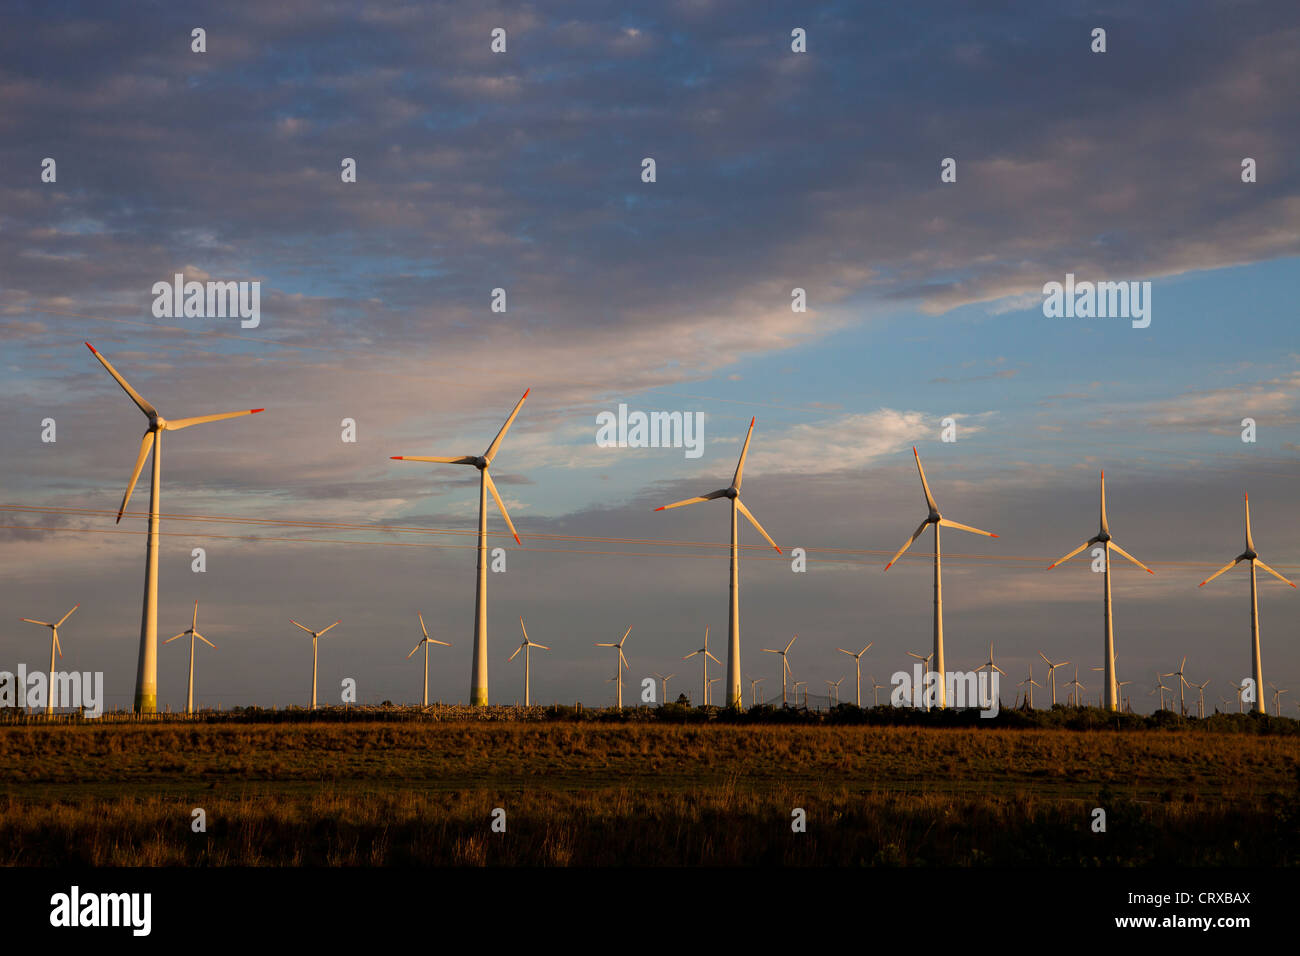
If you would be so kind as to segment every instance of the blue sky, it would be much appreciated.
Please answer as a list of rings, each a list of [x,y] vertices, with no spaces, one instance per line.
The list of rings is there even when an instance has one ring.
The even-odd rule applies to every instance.
[[[538,698],[600,702],[607,662],[590,646],[634,628],[627,650],[635,675],[677,669],[706,626],[726,632],[725,552],[640,541],[725,542],[726,514],[712,504],[656,515],[655,506],[726,483],[751,415],[757,418],[745,499],[781,545],[858,551],[796,575],[746,531],[742,581],[745,673],[780,675],[760,649],[802,634],[792,666],[816,687],[847,672],[834,647],[877,640],[870,667],[881,680],[929,642],[929,594],[924,556],[881,570],[923,514],[910,448],[918,446],[944,512],[1003,537],[957,541],[948,574],[948,653],[954,667],[980,663],[990,639],[1017,682],[1040,650],[1092,666],[1100,660],[1099,584],[1081,563],[1044,575],[1043,566],[1095,531],[1097,472],[1106,468],[1116,540],[1158,570],[1152,581],[1116,574],[1119,673],[1146,688],[1186,652],[1190,678],[1215,677],[1215,702],[1248,665],[1244,572],[1197,591],[1196,582],[1240,551],[1242,491],[1251,491],[1258,549],[1283,574],[1299,575],[1300,348],[1295,304],[1300,246],[1298,9],[1285,2],[1107,4],[931,3],[867,11],[856,5],[681,2],[646,4],[393,4],[358,12],[347,4],[15,4],[0,42],[0,468],[8,507],[116,509],[143,421],[81,343],[90,339],[169,417],[265,405],[267,414],[169,437],[162,470],[166,513],[472,530],[476,499],[469,475],[389,461],[389,455],[480,453],[525,387],[534,389],[493,470],[526,544],[489,583],[493,699],[514,700],[518,616],[553,655],[533,663]],[[200,665],[198,696],[211,702],[301,702],[307,653],[286,619],[345,620],[322,644],[322,700],[353,675],[365,700],[411,699],[419,690],[409,651],[417,608],[455,645],[432,674],[434,696],[464,698],[473,603],[471,550],[381,546],[382,532],[170,521],[164,538],[160,631],[180,629],[195,598],[220,650]],[[105,671],[112,702],[131,699],[144,545],[140,518],[9,510],[0,533],[0,605],[14,621],[84,604],[65,637],[69,666]],[[154,319],[151,287],[180,271],[190,278],[262,282],[261,327],[220,319]],[[1072,273],[1087,281],[1150,281],[1153,321],[1045,318],[1042,286]],[[618,407],[703,413],[706,450],[596,448],[595,415]],[[1293,592],[1272,581],[1261,597],[1266,678],[1300,685]],[[39,633],[0,625],[0,668],[42,659]],[[184,654],[160,653],[161,701],[183,701]],[[254,534],[307,540],[252,543],[212,534]],[[189,572],[194,546],[209,548],[209,571]],[[958,442],[938,441],[943,417],[958,420]],[[190,51],[192,27],[208,30],[208,53]],[[340,182],[341,158],[357,159],[358,182]],[[807,289],[808,312],[790,311],[791,288]],[[790,52],[792,28],[807,30],[808,53]],[[358,442],[340,442],[341,419],[358,421]],[[57,159],[57,183],[40,182],[42,158]],[[488,50],[496,26],[508,30],[506,54]],[[58,421],[58,442],[39,441],[44,417]],[[487,308],[496,287],[508,290],[506,314]],[[1240,182],[1245,156],[1258,161],[1258,182]],[[957,182],[939,181],[944,157],[957,159]],[[1089,51],[1096,26],[1107,29],[1108,52]],[[1258,421],[1257,442],[1240,441],[1242,418]],[[645,156],[657,160],[657,182],[640,179]]]

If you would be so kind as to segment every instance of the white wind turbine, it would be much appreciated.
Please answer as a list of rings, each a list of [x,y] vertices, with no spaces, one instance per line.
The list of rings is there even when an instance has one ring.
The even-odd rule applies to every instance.
[[[779,654],[782,661],[782,705],[786,707],[787,699],[786,693],[787,681],[787,677],[792,677],[792,671],[788,663],[788,652],[797,638],[797,634],[795,634],[783,650],[767,649],[762,649],[763,652]],[[797,707],[797,696],[795,703]]]
[[[1166,690],[1171,690],[1163,684],[1163,675],[1157,674],[1156,687],[1149,691],[1147,695],[1155,695],[1158,691],[1160,698],[1160,710],[1166,709],[1165,706],[1164,694]]]
[[[870,642],[859,652],[855,654],[842,648],[836,648],[841,652],[847,654],[855,659],[855,672],[856,676],[855,689],[855,705],[861,709],[861,683],[860,660],[861,656],[872,646],[874,642]]]
[[[1070,661],[1053,662],[1049,659],[1040,651],[1040,657],[1048,664],[1048,673],[1046,679],[1050,682],[1051,690],[1052,707],[1056,706],[1056,685],[1054,673],[1056,669],[1070,664]]]
[[[291,623],[312,635],[313,667],[311,702],[311,709],[315,711],[317,704],[317,672],[318,650],[318,638],[339,624],[341,620],[337,621],[320,631],[315,631],[290,618]]]
[[[629,627],[623,638],[618,643],[596,643],[594,646],[616,648],[618,657],[616,676],[616,708],[622,710],[622,670],[624,666],[628,666],[622,648],[632,628]]]
[[[1127,552],[1114,542],[1108,529],[1104,474],[1102,470],[1100,488],[1100,530],[1097,534],[1049,566],[1047,571],[1057,567],[1091,545],[1101,544],[1104,551],[1104,648],[1103,660],[1107,669],[1105,676],[1105,708],[1112,710],[1118,710],[1116,677],[1114,667],[1115,657],[1110,576],[1111,572],[1110,554],[1113,550],[1150,574],[1155,574],[1152,570]]]
[[[1178,689],[1179,689],[1180,715],[1186,716],[1185,697],[1184,693],[1185,688],[1188,684],[1184,676],[1184,672],[1186,656],[1184,656],[1178,670],[1172,672],[1161,674],[1160,677],[1175,676],[1179,678]]]
[[[508,659],[507,663],[514,660],[522,650],[525,657],[524,682],[525,697],[524,706],[530,706],[530,651],[533,646],[543,650],[551,650],[548,646],[531,641],[527,633],[522,617],[519,618],[524,638],[520,645]]]
[[[755,423],[752,419],[730,487],[679,501],[654,509],[659,511],[720,498],[729,498],[731,503],[729,642],[727,669],[727,707],[742,707],[739,605],[739,545],[737,513],[743,514],[777,552],[781,550],[739,498],[747,452]]]
[[[1077,665],[1075,665],[1074,674],[1074,678],[1066,684],[1073,689],[1068,699],[1074,707],[1079,707],[1083,706],[1079,695],[1079,691],[1086,689],[1085,685],[1078,681],[1077,676]]]
[[[715,677],[708,680],[706,691],[706,698],[705,702],[709,706],[712,702],[712,685],[722,681],[722,678]]]
[[[1204,693],[1206,686],[1211,682],[1208,678],[1206,681],[1200,684],[1196,684],[1192,683],[1191,686],[1196,687],[1199,695],[1198,708],[1198,717],[1203,719],[1205,716],[1205,708]]]
[[[747,677],[751,685],[751,707],[757,706],[756,685],[766,679],[764,678],[759,678]]]
[[[804,706],[807,707],[807,681],[799,681],[793,683],[794,694],[795,698],[795,706],[798,707],[798,690],[801,686],[805,688],[804,695]]]
[[[49,673],[49,681],[46,698],[46,717],[52,716],[55,691],[55,655],[61,658],[61,645],[58,638],[58,628],[80,607],[79,602],[57,622],[53,623],[30,619],[20,619],[21,621],[51,628],[51,653]],[[19,703],[25,703],[25,699],[16,696],[15,701]]]
[[[264,410],[260,408],[173,420],[164,419],[152,405],[143,398],[89,342],[85,344],[150,421],[142,440],[132,474],[119,509],[117,523],[121,520],[147,457],[152,450],[152,470],[148,535],[147,540],[145,586],[134,708],[137,713],[155,713],[157,709],[157,645],[158,564],[161,472],[160,468],[161,438],[164,431],[177,431],[195,425],[258,413]]]
[[[709,695],[708,660],[712,660],[716,663],[722,664],[708,649],[708,641],[709,629],[706,625],[704,644],[702,648],[683,657],[683,661],[702,654],[703,672],[703,687],[702,706],[708,705]]]
[[[882,687],[889,686],[887,685],[879,684],[875,679],[873,675],[868,675],[871,682],[873,691],[873,707],[878,707],[878,690]]]
[[[662,703],[668,704],[667,686],[670,679],[677,675],[671,674],[666,676],[658,673],[659,672],[653,672],[655,677],[661,681],[661,685]]]
[[[994,661],[993,643],[991,640],[989,651],[989,658],[987,662],[976,669],[976,673],[983,670],[988,669],[990,674],[989,687],[990,696],[988,702],[989,706],[992,706],[994,679],[994,672],[1006,676],[1006,672],[996,665]]]
[[[1256,568],[1260,568],[1294,588],[1297,586],[1259,559],[1258,555],[1254,548],[1251,529],[1248,493],[1245,498],[1246,540],[1246,549],[1231,562],[1197,586],[1202,587],[1217,577],[1243,561],[1249,562],[1250,574],[1252,665],[1252,670],[1257,691],[1255,705],[1256,711],[1262,713],[1266,711],[1262,690],[1264,683],[1262,675],[1262,663],[1260,647],[1257,593],[1257,579]]]
[[[833,682],[829,680],[824,680],[828,687],[828,707],[838,705],[839,701],[839,688],[845,678],[843,676],[838,680]]]
[[[946,708],[946,680],[943,626],[941,555],[940,527],[949,527],[988,537],[997,538],[997,534],[985,531],[944,518],[939,511],[929,488],[917,451],[914,446],[914,454],[929,512],[926,518],[885,567],[886,572],[898,559],[924,532],[930,525],[934,526],[935,549],[934,554],[934,616],[933,620],[934,644],[933,653],[935,669],[940,675],[938,686],[938,707]]]
[[[1131,678],[1130,680],[1121,681],[1117,681],[1117,687],[1121,696],[1123,707],[1123,709],[1130,713],[1132,712],[1131,701],[1130,699],[1124,696],[1123,688],[1132,682]]]
[[[475,706],[488,706],[487,607],[487,495],[490,493],[516,542],[521,542],[497,489],[489,473],[489,469],[505,436],[532,389],[528,389],[519,400],[495,438],[481,456],[391,456],[392,460],[471,465],[479,469],[480,479],[475,620],[475,631],[470,690],[471,704]]]
[[[1043,686],[1034,680],[1032,672],[1032,662],[1029,666],[1029,678],[1020,682],[1020,686],[1026,686],[1026,697],[1028,709],[1033,710],[1033,697],[1032,692],[1034,687],[1039,687],[1041,690]]]
[[[430,645],[453,646],[449,643],[433,639],[429,635],[422,617],[422,613],[417,612],[422,631],[422,639],[408,655],[407,660],[423,647],[424,651],[424,672],[422,706],[428,708],[428,671],[429,649]]]
[[[1245,683],[1239,684],[1230,681],[1230,686],[1232,686],[1235,691],[1239,710],[1239,714],[1243,712],[1243,697],[1246,687]]]
[[[906,654],[922,662],[922,682],[914,692],[914,704],[915,702],[915,695],[919,692],[923,708],[927,711],[930,709],[929,695],[927,694],[925,686],[925,678],[930,672],[930,663],[934,656],[934,652],[924,656],[910,651]]]
[[[1277,716],[1282,716],[1282,710],[1280,702],[1280,696],[1290,691],[1283,689],[1279,689],[1271,681],[1267,684],[1273,690],[1274,714]]]
[[[163,644],[170,643],[183,637],[190,636],[189,671],[187,691],[187,715],[193,715],[194,660],[195,656],[195,639],[202,641],[215,650],[215,645],[196,630],[198,601],[196,599],[194,607],[191,628],[164,641]]]

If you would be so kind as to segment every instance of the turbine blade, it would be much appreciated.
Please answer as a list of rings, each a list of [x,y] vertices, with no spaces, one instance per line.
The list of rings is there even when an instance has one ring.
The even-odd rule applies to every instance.
[[[78,603],[58,621],[55,627],[61,627],[66,621],[80,606]]]
[[[632,628],[630,625],[623,638],[619,643],[620,648],[626,640],[629,635]]]
[[[483,479],[517,544],[521,544],[519,536],[512,522],[496,487],[487,470],[485,468],[482,472]]]
[[[711,652],[706,652],[707,657],[712,660],[716,663],[720,665],[722,662],[715,657]]]
[[[421,612],[417,611],[417,615],[419,619],[421,625],[423,636],[427,640],[429,636],[428,635],[427,628],[423,620]]]
[[[1094,539],[1089,539],[1047,567],[1048,571],[1064,563],[1069,560],[1087,547],[1092,543]]]
[[[527,645],[521,644],[512,655],[508,658],[507,662],[512,662],[524,648]]]
[[[752,416],[751,421],[738,463],[736,470],[733,477],[732,487],[739,490],[743,479],[743,472],[749,446],[755,424],[756,418]]]
[[[172,637],[167,639],[162,642],[164,645],[171,642],[176,640],[189,634],[188,630],[187,632],[182,632]]]
[[[414,461],[438,463],[472,464],[477,465],[479,459],[475,456],[443,457],[441,456],[390,456],[390,460]]]
[[[290,619],[292,624],[300,628],[308,633],[313,633],[310,628],[307,627],[292,619]]]
[[[847,654],[850,656],[857,656],[853,654],[853,653],[842,648],[836,648],[841,652]]]
[[[656,511],[661,511],[701,502],[715,499],[726,496],[729,489],[721,489],[702,496],[693,497],[679,501],[653,509]]]
[[[500,445],[532,389],[527,389],[512,411],[496,437],[485,452],[484,457],[489,465],[495,456]]]
[[[682,660],[687,660],[703,652],[697,650],[697,651],[687,655],[682,658]]]
[[[1144,564],[1135,558],[1119,546],[1112,540],[1110,543],[1110,547],[1124,557],[1139,567],[1151,574],[1155,574],[1152,570]]]
[[[598,642],[593,645],[599,647],[615,647],[619,645],[612,643],[602,643]]]
[[[207,644],[214,649],[216,649],[216,645],[214,644],[202,635],[196,632],[195,635],[197,638]]]
[[[1203,586],[1234,567],[1243,559],[1238,557],[1200,583],[1197,587],[1203,587]]]
[[[627,661],[620,648],[619,656],[624,666],[630,669],[630,665]]]
[[[408,655],[406,659],[408,660],[423,646],[424,642],[422,641],[415,646],[415,647]]]
[[[1104,470],[1102,470],[1100,477],[1100,527],[1103,532],[1108,532],[1108,524],[1106,508],[1105,487]]]
[[[195,629],[197,625],[197,615],[198,601],[196,600],[195,602],[192,620],[192,625],[191,630]]]
[[[522,616],[520,618],[521,629],[524,636],[526,643],[529,639],[524,622]]]
[[[94,348],[90,343],[86,342],[87,346],[128,395],[146,415],[153,416],[157,415],[156,409],[135,391],[132,387],[108,361],[105,357]]]
[[[793,634],[791,641],[787,645],[783,653],[787,653],[790,648],[797,639],[798,634]]]
[[[52,627],[56,626],[53,623],[40,621],[32,619],[25,619],[19,619],[24,622],[31,623],[43,626]]]
[[[53,629],[52,632],[55,649],[59,658],[62,658],[61,643],[58,638],[57,629]]]
[[[1260,560],[1256,559],[1256,565],[1275,577],[1295,588],[1296,585],[1266,564]]]
[[[886,565],[885,570],[887,571],[898,559],[921,535],[926,529],[930,523],[928,519],[923,521],[914,533],[896,553]]]
[[[258,408],[183,419],[166,422],[166,430],[178,430],[199,424],[259,413],[266,409]]]
[[[549,646],[543,645],[534,642],[530,645],[542,649],[548,650],[552,649]]]
[[[774,541],[739,498],[734,500],[738,509],[750,522],[778,553],[782,553],[780,548],[776,545]]]
[[[1000,537],[999,535],[969,526],[945,518],[938,521],[941,525],[977,534],[994,538]]]
[[[1245,508],[1246,530],[1246,542],[1248,550],[1254,550],[1252,536],[1248,493],[1245,493]]]
[[[337,620],[321,631],[317,633],[317,636],[321,636],[340,623],[341,623],[341,620]]]
[[[143,436],[137,459],[134,466],[133,472],[125,492],[116,521],[120,522],[124,512],[143,467],[146,459],[153,447],[156,439],[156,434],[152,429]]]
[[[922,466],[919,458],[919,454],[914,446],[914,454],[919,474],[923,484],[924,493],[929,507],[932,511],[938,512],[937,506],[931,492]]]
[[[432,644],[436,644],[442,646],[453,646],[451,643],[429,638],[428,643]]]

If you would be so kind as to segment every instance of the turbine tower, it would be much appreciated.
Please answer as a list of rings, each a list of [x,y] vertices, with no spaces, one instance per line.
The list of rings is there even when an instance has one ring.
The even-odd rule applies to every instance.
[[[855,672],[856,676],[855,689],[855,705],[861,709],[861,683],[860,660],[861,656],[872,646],[874,642],[870,642],[859,652],[855,654],[842,648],[836,648],[841,652],[847,654],[855,659]]]
[[[739,498],[747,453],[755,422],[752,418],[731,486],[703,495],[679,501],[654,509],[660,511],[719,498],[731,499],[729,637],[727,672],[727,707],[742,707],[739,605],[739,546],[737,513],[743,514],[780,555],[781,550]]]
[[[788,664],[788,652],[790,648],[797,639],[797,634],[795,634],[783,650],[767,649],[761,649],[765,652],[779,654],[782,660],[782,681],[783,685],[782,694],[782,706],[786,706],[787,699],[786,695],[787,677],[792,677],[792,671]],[[795,703],[797,707],[797,696]]]
[[[497,489],[489,474],[489,469],[503,440],[529,394],[529,388],[519,400],[495,438],[481,456],[442,457],[438,456],[391,456],[392,460],[471,465],[477,468],[480,474],[475,621],[475,632],[471,676],[470,698],[472,706],[488,706],[487,607],[487,494],[490,493],[516,542],[521,542]]]
[[[508,658],[507,663],[513,660],[522,651],[525,657],[524,682],[525,697],[524,706],[530,706],[530,651],[532,647],[550,651],[550,647],[531,641],[527,633],[522,617],[520,617],[521,629],[523,633],[524,639],[514,653]]]
[[[996,534],[958,523],[943,517],[939,511],[929,488],[917,451],[914,446],[914,454],[929,512],[926,518],[885,567],[886,572],[898,559],[924,532],[930,525],[934,526],[935,549],[934,556],[934,643],[933,654],[935,668],[940,675],[938,691],[938,707],[946,708],[946,680],[943,626],[941,557],[940,527],[949,527],[988,537],[997,538]]]
[[[79,602],[56,623],[45,622],[31,619],[20,619],[21,621],[51,628],[51,653],[49,673],[49,683],[47,688],[46,711],[46,716],[51,717],[53,713],[53,707],[55,688],[55,655],[61,658],[61,645],[58,638],[58,628],[80,607]],[[17,687],[15,701],[25,703],[25,688],[21,699],[17,696]]]
[[[161,474],[160,470],[161,438],[164,431],[175,431],[195,425],[263,412],[261,408],[168,421],[124,379],[102,354],[87,341],[86,345],[132,400],[149,419],[149,426],[142,439],[133,471],[116,518],[120,523],[146,459],[152,450],[152,470],[149,519],[146,553],[145,587],[134,708],[136,713],[157,713],[157,630],[159,519]]]
[[[163,644],[169,643],[186,636],[190,636],[189,671],[187,693],[187,717],[193,714],[194,661],[195,657],[195,639],[202,641],[215,650],[215,645],[196,630],[198,601],[196,599],[193,614],[191,628],[164,641]]]
[[[628,666],[622,648],[632,628],[629,627],[623,638],[618,643],[596,643],[594,646],[616,648],[618,657],[616,676],[616,708],[622,710],[622,670],[624,666]]]
[[[1108,528],[1104,475],[1102,470],[1100,489],[1100,530],[1097,534],[1049,566],[1050,570],[1064,563],[1090,545],[1101,544],[1104,550],[1104,659],[1106,668],[1105,679],[1105,709],[1118,710],[1117,685],[1114,665],[1115,659],[1111,591],[1111,562],[1110,555],[1113,550],[1150,574],[1155,574],[1152,570],[1125,551],[1113,541]]]
[[[698,655],[703,655],[702,661],[703,665],[703,678],[702,706],[707,705],[709,694],[708,661],[712,660],[716,663],[722,664],[708,649],[709,626],[706,626],[704,646],[696,651],[683,657],[684,661]]]
[[[424,651],[424,672],[422,706],[428,708],[428,658],[430,645],[453,646],[449,643],[430,638],[421,613],[417,611],[423,635],[421,640],[408,655],[407,660],[423,647]]]
[[[338,620],[321,631],[315,631],[290,618],[291,623],[310,634],[312,638],[313,662],[313,669],[311,699],[311,710],[315,710],[317,706],[317,674],[318,652],[318,638],[340,623]]]
[[[1256,568],[1260,568],[1294,588],[1297,586],[1259,559],[1253,545],[1250,520],[1249,499],[1246,493],[1245,500],[1246,538],[1246,549],[1231,562],[1197,586],[1202,587],[1244,560],[1249,562],[1250,574],[1252,667],[1256,689],[1254,710],[1259,713],[1266,713],[1263,691],[1262,661],[1260,647],[1257,593],[1257,579]]]

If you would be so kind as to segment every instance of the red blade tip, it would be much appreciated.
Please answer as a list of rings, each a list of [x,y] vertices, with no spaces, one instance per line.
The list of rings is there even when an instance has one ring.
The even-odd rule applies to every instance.
[[[85,342],[86,346],[95,354],[98,354],[94,347],[88,342]]]
[[[265,411],[265,408],[258,408],[254,409],[250,409],[248,413],[253,414],[259,413]]]
[[[514,535],[517,544],[521,544],[521,540],[517,534]]]
[[[404,456],[390,456],[391,460],[404,460]]]
[[[990,537],[997,538],[1000,536],[998,534],[990,533]]]
[[[654,511],[660,511],[665,510],[666,506],[662,506],[655,508]]]

